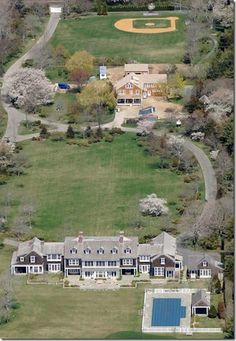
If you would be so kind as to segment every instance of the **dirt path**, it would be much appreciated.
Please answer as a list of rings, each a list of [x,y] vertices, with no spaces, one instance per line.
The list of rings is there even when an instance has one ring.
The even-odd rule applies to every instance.
[[[118,30],[134,33],[151,34],[164,33],[168,32],[172,32],[176,30],[176,20],[180,19],[177,17],[158,18],[155,17],[150,19],[148,18],[131,18],[118,20],[114,25]],[[134,28],[133,25],[133,21],[136,20],[143,20],[147,21],[147,25],[149,24],[147,20],[164,20],[162,19],[169,20],[170,22],[170,26],[166,28],[149,28],[151,27],[143,28]]]

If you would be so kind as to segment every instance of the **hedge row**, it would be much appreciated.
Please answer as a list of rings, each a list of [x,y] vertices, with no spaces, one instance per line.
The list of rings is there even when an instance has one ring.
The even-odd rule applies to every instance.
[[[125,11],[123,12],[134,11],[148,11],[147,6],[137,6],[139,7],[132,5],[109,5],[111,6],[107,6],[108,12],[120,12]],[[154,11],[162,10],[165,11],[170,11],[175,9],[173,5],[166,5],[162,4],[164,5],[156,6]]]

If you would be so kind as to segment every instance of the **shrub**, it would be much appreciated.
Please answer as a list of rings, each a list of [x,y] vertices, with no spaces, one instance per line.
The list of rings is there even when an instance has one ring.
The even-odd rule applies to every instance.
[[[64,281],[64,286],[67,287],[69,287],[69,281],[67,280]]]
[[[83,147],[88,147],[89,145],[89,143],[87,139],[82,139],[77,141],[77,145]]]
[[[158,160],[156,164],[157,168],[164,169],[168,169],[170,166],[168,160],[164,159],[165,158],[160,158],[159,162]]]
[[[66,137],[72,139],[73,139],[75,134],[73,129],[71,125],[69,125],[66,133]]]
[[[52,133],[50,139],[52,141],[58,142],[59,141],[63,141],[65,140],[64,133],[60,132],[54,132],[56,133]]]
[[[124,134],[124,130],[123,132],[120,128],[115,127],[111,129],[110,132],[111,135],[117,134],[120,135]]]
[[[48,138],[50,134],[45,126],[42,126],[42,128],[40,132],[40,137],[44,139]]]
[[[34,63],[34,60],[32,59],[26,59],[22,65],[24,67],[33,67]]]
[[[211,305],[209,310],[208,313],[208,317],[211,318],[216,318],[217,317],[217,313],[216,309],[214,305]]]
[[[104,140],[106,141],[104,142],[109,142],[109,143],[113,142],[114,138],[111,134],[108,134],[106,135]]]
[[[218,310],[217,308],[218,312],[218,317],[221,319],[225,319],[226,315],[226,311],[224,302],[222,301],[218,303]]]

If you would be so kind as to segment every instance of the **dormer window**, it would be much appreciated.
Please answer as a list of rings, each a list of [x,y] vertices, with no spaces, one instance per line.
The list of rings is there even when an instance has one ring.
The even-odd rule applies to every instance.
[[[131,249],[127,247],[124,251],[124,253],[127,253],[125,254],[130,253],[131,253]]]
[[[97,251],[98,254],[104,254],[104,248],[102,247],[100,247]]]
[[[118,252],[118,250],[115,246],[111,251],[112,254],[117,254]]]
[[[133,88],[133,84],[131,83],[127,83],[126,86],[128,89],[132,89]]]
[[[161,266],[162,265],[166,264],[165,263],[165,258],[164,257],[160,259]]]
[[[91,252],[91,250],[88,246],[84,251],[85,254],[90,254]]]
[[[207,262],[205,261],[203,261],[203,267],[206,267],[207,266]]]
[[[24,257],[20,257],[20,262],[24,262]]]
[[[30,256],[30,263],[35,263],[35,256]]]
[[[77,254],[77,248],[73,247],[70,251],[71,254]]]

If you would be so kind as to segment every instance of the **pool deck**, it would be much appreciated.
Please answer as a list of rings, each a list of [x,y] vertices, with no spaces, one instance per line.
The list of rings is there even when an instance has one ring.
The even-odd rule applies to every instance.
[[[147,290],[146,289],[144,301],[143,319],[142,328],[143,332],[151,332],[155,333],[162,332],[172,332],[178,330],[181,332],[182,328],[184,332],[190,328],[191,320],[191,301],[192,293],[196,291],[196,289],[191,290],[191,289],[186,290],[186,292],[180,291],[173,291],[161,289]],[[186,306],[186,317],[180,319],[180,326],[177,327],[173,326],[167,327],[159,326],[161,327],[152,326],[152,315],[153,299],[157,298],[181,298],[181,306]]]

